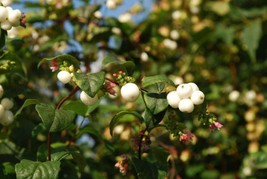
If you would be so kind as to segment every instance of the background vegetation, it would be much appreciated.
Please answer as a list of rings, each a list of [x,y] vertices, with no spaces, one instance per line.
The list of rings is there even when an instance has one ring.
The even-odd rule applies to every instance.
[[[14,2],[13,7],[19,8],[26,13],[26,28],[20,26],[14,39],[8,37],[1,51],[0,72],[0,83],[5,91],[4,96],[13,99],[15,106],[11,109],[15,116],[14,122],[8,126],[0,126],[0,159],[1,163],[0,178],[23,178],[17,169],[20,165],[41,167],[47,165],[58,178],[134,178],[138,176],[142,178],[180,178],[263,178],[267,176],[266,114],[267,104],[266,99],[267,71],[267,1],[263,0],[154,0],[148,8],[143,1],[137,1],[128,9],[124,2],[117,1],[116,8],[125,8],[122,14],[111,7],[108,11],[104,1],[41,0],[32,2],[24,1]],[[102,62],[105,57],[114,57],[121,62],[132,61],[135,65],[132,75],[136,80],[136,84],[141,84],[144,77],[162,74],[166,75],[177,84],[184,82],[195,82],[206,95],[207,111],[215,115],[217,120],[224,125],[220,130],[212,131],[201,123],[196,116],[178,113],[170,120],[164,121],[169,130],[159,127],[150,131],[146,150],[142,152],[142,160],[137,159],[136,139],[144,127],[133,115],[124,115],[114,127],[113,137],[110,134],[110,122],[116,113],[127,110],[141,112],[145,108],[141,100],[131,103],[124,102],[120,97],[110,99],[107,94],[100,102],[87,108],[80,105],[78,95],[72,96],[70,105],[64,109],[72,109],[78,114],[75,121],[67,128],[52,134],[51,141],[53,163],[44,163],[47,159],[47,133],[34,106],[39,101],[55,105],[73,89],[71,85],[64,85],[57,80],[55,72],[51,72],[49,62],[40,63],[41,59],[54,57],[66,53],[75,57],[81,64],[82,71],[96,72],[103,68]],[[172,135],[178,132],[170,127],[178,125],[173,121],[179,121],[194,133],[195,137],[191,143],[184,143]],[[127,174],[121,174],[115,164],[123,159],[129,157]],[[1,45],[5,37],[2,30],[1,37]],[[116,17],[105,15],[114,12]],[[11,62],[8,68],[3,68],[7,63]],[[25,105],[26,99],[32,99]],[[141,16],[142,20],[135,19]]]

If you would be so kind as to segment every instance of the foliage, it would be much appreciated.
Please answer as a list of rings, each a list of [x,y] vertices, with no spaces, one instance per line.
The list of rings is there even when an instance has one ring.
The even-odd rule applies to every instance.
[[[11,5],[25,10],[27,24],[21,22],[22,27],[16,27],[16,36],[11,38],[11,31],[0,30],[0,83],[4,90],[0,91],[0,98],[12,99],[15,106],[8,110],[15,114],[13,123],[6,126],[0,124],[0,159],[1,163],[0,178],[160,178],[248,178],[266,178],[267,163],[266,136],[266,81],[267,53],[265,45],[267,39],[266,22],[267,1],[261,0],[256,1],[242,0],[167,0],[152,1],[149,8],[145,6],[145,1],[138,1],[134,4],[126,6],[129,2],[119,0],[95,1],[84,0],[66,1],[18,1]],[[178,84],[195,82],[205,94],[205,103],[196,105],[192,113],[184,113],[170,106],[166,98],[168,93],[175,90]],[[127,101],[120,93],[120,88],[128,82],[138,84],[140,94],[135,101]],[[66,71],[71,77],[65,85],[56,77],[59,71]],[[88,95],[85,99],[90,105],[86,105],[79,95],[83,91]],[[119,6],[124,7],[132,6],[126,12],[119,13]],[[110,17],[106,11],[119,17]],[[116,7],[111,6],[109,1],[114,1]],[[140,21],[136,20],[139,16],[144,18]]]

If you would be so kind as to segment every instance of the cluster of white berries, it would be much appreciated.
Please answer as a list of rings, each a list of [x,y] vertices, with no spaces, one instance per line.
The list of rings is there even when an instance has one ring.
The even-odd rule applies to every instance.
[[[12,7],[6,6],[8,7],[2,6],[0,6],[0,19],[1,29],[5,30],[9,30],[13,27],[16,27],[20,25],[21,20],[23,17],[23,16],[20,10],[11,8]]]
[[[194,110],[194,105],[199,105],[203,103],[204,101],[205,96],[203,92],[199,90],[198,86],[194,83],[183,83],[185,84],[181,84],[177,87],[176,91],[172,91],[167,94],[167,100],[169,105],[173,108],[179,108],[179,109],[181,112],[190,113]]]
[[[11,124],[14,120],[14,116],[12,112],[10,110],[14,105],[13,101],[7,98],[3,98],[1,101],[0,106],[0,122],[3,126],[7,126]],[[3,87],[2,86],[1,84],[0,87],[0,98],[2,98],[4,91]]]

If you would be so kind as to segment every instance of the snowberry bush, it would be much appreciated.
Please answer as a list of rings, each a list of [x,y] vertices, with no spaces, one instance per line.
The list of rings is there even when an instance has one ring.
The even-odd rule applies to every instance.
[[[0,178],[156,178],[264,178],[266,166],[265,122],[266,96],[265,92],[266,80],[265,70],[266,49],[264,44],[266,37],[266,3],[262,1],[251,1],[175,0],[171,1],[163,0],[152,2],[153,6],[147,1],[108,0],[96,5],[99,1],[70,0],[30,1],[13,1],[18,4],[12,5],[9,0],[0,0],[0,98]],[[25,8],[26,16],[18,8]]]

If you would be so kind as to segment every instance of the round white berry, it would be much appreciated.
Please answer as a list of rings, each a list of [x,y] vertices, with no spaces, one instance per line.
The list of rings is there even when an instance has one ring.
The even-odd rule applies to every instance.
[[[3,98],[1,101],[1,105],[3,106],[5,110],[7,110],[11,109],[14,105],[13,101],[11,101],[11,100],[7,98]]]
[[[96,95],[93,97],[91,97],[88,95],[83,91],[80,93],[80,98],[82,102],[86,105],[92,105],[96,103],[98,99],[98,96]]]
[[[203,103],[205,96],[203,92],[201,91],[194,91],[191,96],[191,101],[192,99],[193,104],[198,105]]]
[[[183,112],[187,113],[191,113],[194,109],[194,105],[192,101],[189,99],[183,99],[179,102],[179,106],[178,106],[180,111]]]
[[[12,28],[12,24],[7,20],[2,22],[1,23],[1,29],[6,30],[10,30]]]
[[[180,97],[180,98],[184,99],[185,98],[189,98],[191,95],[193,91],[192,87],[190,86],[192,85],[186,84],[180,84],[177,88],[176,92],[177,90],[177,92]]]
[[[0,87],[0,99],[2,97],[4,93],[4,90],[1,84]]]
[[[195,83],[191,82],[189,83],[188,83],[192,88],[193,92],[196,91],[200,90],[199,89],[199,88]]]
[[[9,10],[8,15],[8,20],[12,25],[17,26],[18,26],[20,22],[20,18],[22,17],[22,14],[20,10],[16,9],[17,10]]]
[[[148,61],[149,57],[147,53],[146,52],[142,52],[140,56],[141,60],[144,62]]]
[[[177,40],[180,36],[179,32],[176,30],[172,30],[170,33],[170,37],[175,40]]]
[[[57,75],[58,80],[65,84],[69,82],[70,82],[71,78],[71,74],[67,71],[60,71]]]
[[[4,113],[2,117],[1,119],[0,117],[0,122],[2,125],[7,126],[11,124],[14,120],[14,116],[12,112],[8,110],[4,111]]]
[[[4,114],[5,110],[3,106],[3,105],[0,104],[0,118],[2,118]]]
[[[6,7],[0,6],[0,22],[2,22],[6,20],[8,15],[8,11],[7,11]]]
[[[167,100],[169,105],[173,108],[178,108],[178,105],[181,99],[178,94],[177,91],[172,91],[168,93],[167,96]]]
[[[132,83],[129,83],[125,84],[125,85],[121,87],[121,94],[122,98],[129,102],[131,102],[135,101],[138,97],[140,92],[138,86],[136,84]]]
[[[117,6],[116,1],[114,0],[107,0],[106,4],[107,8],[111,9],[115,9]]]
[[[14,1],[12,0],[2,0],[0,1],[3,5],[4,6],[8,6]]]
[[[234,91],[231,91],[228,97],[230,101],[234,102],[237,101],[240,95],[240,92],[236,90],[232,90]]]

